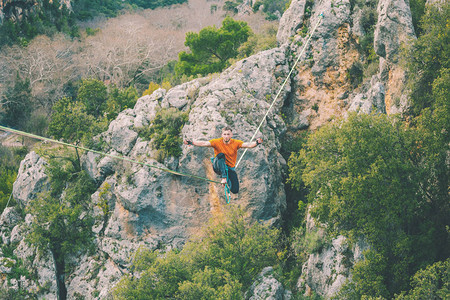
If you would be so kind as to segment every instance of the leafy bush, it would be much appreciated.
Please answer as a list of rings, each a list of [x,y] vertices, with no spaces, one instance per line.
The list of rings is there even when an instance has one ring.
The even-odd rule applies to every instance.
[[[264,266],[276,264],[277,260],[277,251],[275,244],[278,234],[278,230],[269,228],[268,226],[250,222],[241,209],[230,206],[224,216],[216,218],[202,231],[202,235],[188,242],[181,252],[173,250],[165,254],[157,256],[152,252],[140,249],[135,257],[133,262],[135,271],[142,271],[137,274],[124,276],[113,291],[113,299],[159,299],[166,298],[189,299],[242,299],[243,293],[249,286]]]
[[[133,108],[138,98],[138,94],[137,90],[133,87],[129,87],[125,89],[121,89],[114,87],[108,92],[108,99],[106,103],[106,108],[105,110],[107,119],[112,120],[116,118],[120,112],[128,108]]]
[[[87,113],[95,117],[99,117],[105,109],[106,102],[108,98],[108,94],[107,87],[103,82],[96,79],[83,79],[77,93],[77,100],[84,104]]]
[[[143,92],[142,96],[146,95],[150,95],[155,91],[160,88],[166,89],[167,90],[171,88],[172,87],[170,82],[166,81],[163,81],[161,84],[161,85],[154,82],[150,82],[148,88],[148,89]]]
[[[177,157],[181,155],[182,151],[181,147],[182,141],[180,134],[183,127],[188,118],[188,114],[182,112],[175,108],[170,108],[168,109],[162,109],[158,111],[152,123],[148,128],[142,129],[139,132],[139,136],[145,139],[152,141],[152,147],[157,150],[157,155],[156,159],[160,162],[163,162],[165,158],[172,156]]]
[[[408,293],[404,292],[394,298],[397,300],[431,299],[446,299],[450,294],[450,259],[446,259],[448,260],[437,262],[418,271],[414,276],[411,283],[412,289]]]

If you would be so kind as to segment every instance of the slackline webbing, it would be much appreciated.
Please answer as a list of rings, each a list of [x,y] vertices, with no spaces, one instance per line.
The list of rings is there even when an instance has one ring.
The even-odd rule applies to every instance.
[[[7,208],[9,204],[12,197],[13,193],[11,192],[9,199],[5,207],[5,210]]]
[[[176,175],[197,179],[214,183],[221,183],[221,182],[198,176],[184,173],[175,171],[165,168],[145,163],[128,158],[124,156],[114,155],[95,150],[67,143],[52,139],[36,135],[6,127],[0,125],[0,130],[1,130],[36,139],[63,145],[68,147],[77,148],[85,151],[90,152],[120,160],[127,161],[132,163],[141,165],[156,169]]]
[[[315,26],[309,35],[309,36],[304,46],[294,64],[283,83],[282,84],[275,97],[263,118],[262,119],[260,123],[252,137],[249,143],[253,142],[257,134],[263,123],[267,117],[270,111],[274,105],[285,85],[289,79],[292,73],[299,61],[311,38],[318,26],[321,22],[323,18],[323,13],[319,14],[319,19]],[[248,148],[245,148],[245,149],[241,156],[236,164],[235,168],[237,168],[246,152],[247,152]]]

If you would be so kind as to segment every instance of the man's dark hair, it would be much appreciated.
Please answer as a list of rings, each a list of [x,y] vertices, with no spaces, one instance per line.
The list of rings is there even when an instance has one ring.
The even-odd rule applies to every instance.
[[[232,133],[232,128],[229,126],[225,126],[222,130],[222,132],[227,131],[231,131]]]

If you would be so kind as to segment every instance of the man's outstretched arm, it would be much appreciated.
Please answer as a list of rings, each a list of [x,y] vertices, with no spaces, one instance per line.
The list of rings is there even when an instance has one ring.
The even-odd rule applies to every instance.
[[[263,142],[261,138],[258,138],[256,141],[252,142],[244,142],[241,147],[244,148],[253,148],[257,146]]]
[[[190,145],[202,147],[210,147],[212,146],[210,142],[208,141],[198,141],[188,139],[184,140],[184,142],[185,145]]]

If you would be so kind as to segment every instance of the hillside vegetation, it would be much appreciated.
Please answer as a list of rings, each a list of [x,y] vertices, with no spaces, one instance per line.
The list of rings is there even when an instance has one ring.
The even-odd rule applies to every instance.
[[[310,298],[296,288],[302,265],[308,256],[320,252],[332,238],[343,234],[351,245],[363,240],[371,244],[361,261],[355,263],[351,271],[352,277],[336,295],[335,299],[447,299],[450,295],[449,271],[450,227],[450,204],[448,200],[450,137],[450,3],[426,6],[421,1],[411,1],[418,38],[403,46],[402,63],[410,75],[407,79],[409,105],[402,115],[349,113],[346,118],[331,120],[313,132],[303,130],[296,139],[280,145],[289,161],[286,173],[289,195],[297,207],[287,213],[279,229],[250,220],[241,208],[229,205],[223,215],[218,214],[181,249],[165,249],[161,244],[155,251],[140,247],[133,257],[130,270],[109,293],[113,299],[242,299],[252,296],[245,294],[264,267],[273,266],[277,279],[294,291],[294,299]],[[76,41],[62,35],[40,36],[24,44],[2,48],[0,83],[2,91],[1,124],[49,135],[63,141],[102,150],[104,140],[92,138],[107,129],[109,124],[124,110],[134,106],[140,95],[150,95],[159,87],[167,88],[215,72],[220,72],[237,60],[276,46],[273,28],[254,29],[245,21],[219,17],[211,10],[214,22],[192,31],[183,18],[171,18],[172,23],[151,38],[147,37],[145,12],[135,15],[126,13],[95,28],[87,27]],[[71,273],[71,257],[90,253],[94,238],[92,227],[96,220],[82,210],[91,208],[90,197],[96,190],[96,184],[82,168],[79,150],[63,150],[42,148],[39,154],[47,159],[46,173],[50,179],[51,191],[39,195],[23,214],[32,213],[26,240],[42,253],[50,252],[54,258],[60,298],[65,300],[64,276]],[[160,163],[181,155],[181,130],[188,119],[188,111],[160,108],[148,128],[139,131],[139,138],[150,141]],[[0,210],[4,208],[25,149],[11,151],[2,147],[0,174]],[[2,255],[17,262],[7,280],[16,280],[35,276],[14,253],[11,245],[3,245]],[[372,44],[362,41],[361,45],[367,64],[356,71],[358,79],[350,84],[358,86],[374,52]],[[97,207],[106,219],[110,213],[107,182],[99,193]],[[326,232],[324,237],[311,233],[305,234],[307,214]],[[19,294],[0,288],[0,298],[36,297],[19,288]],[[186,29],[185,44],[180,46],[175,39],[162,37],[177,32],[180,27]],[[133,187],[133,175],[128,169],[120,178]],[[145,1],[127,1],[131,5],[153,5]],[[373,30],[374,17],[368,13],[369,30]],[[89,8],[82,17],[91,17]]]

